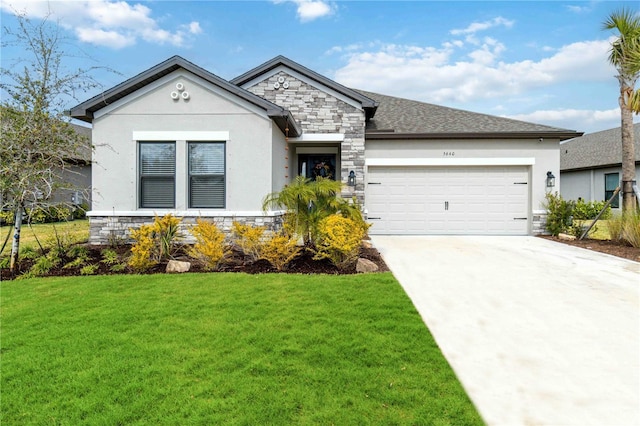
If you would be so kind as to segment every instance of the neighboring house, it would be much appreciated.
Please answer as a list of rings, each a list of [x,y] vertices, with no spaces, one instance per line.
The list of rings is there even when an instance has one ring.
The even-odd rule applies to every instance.
[[[561,143],[560,144],[560,174],[562,183],[560,192],[563,198],[573,200],[580,198],[587,201],[599,201],[608,200],[620,183],[622,174],[621,165],[621,129],[620,127],[584,135]],[[636,177],[640,174],[640,123],[634,124]],[[619,194],[612,202],[612,208],[619,209],[621,205],[621,198]]]
[[[459,110],[350,89],[280,55],[229,82],[179,57],[175,56],[72,109],[71,116],[93,124],[93,210],[90,214],[92,243],[105,243],[109,238],[125,236],[129,227],[152,221],[154,216],[172,213],[191,223],[198,217],[216,218],[226,228],[235,220],[275,227],[280,223],[282,211],[262,212],[262,201],[267,194],[279,190],[299,173],[311,178],[319,173],[347,183],[349,174],[355,176],[354,186],[346,186],[341,196],[354,197],[363,207],[374,234],[540,234],[546,214],[542,205],[547,189],[545,183],[548,170],[559,176],[559,141],[581,135],[573,131]]]
[[[67,159],[67,164],[61,175],[62,180],[65,182],[65,186],[70,186],[77,190],[71,191],[66,189],[57,191],[52,195],[52,203],[60,202],[71,203],[79,206],[84,204],[91,209],[91,195],[92,189],[91,172],[91,164],[92,150],[91,146],[92,128],[71,123],[72,128],[80,135],[84,137],[86,141],[86,145],[80,150],[77,158],[71,158]]]
[[[92,128],[71,123],[71,127],[80,135],[85,139],[86,145],[78,151],[78,155],[65,159],[66,164],[64,170],[57,169],[54,174],[59,177],[65,187],[73,187],[74,191],[67,189],[57,189],[51,196],[47,202],[51,204],[55,204],[63,202],[91,208],[91,194],[92,190],[91,173],[92,145],[91,147]],[[2,205],[2,194],[0,194],[0,205]]]

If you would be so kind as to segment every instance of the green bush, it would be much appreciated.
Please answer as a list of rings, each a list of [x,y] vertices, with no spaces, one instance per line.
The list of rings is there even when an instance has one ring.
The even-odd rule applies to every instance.
[[[571,201],[565,200],[557,193],[547,193],[545,202],[543,205],[547,211],[547,218],[546,229],[551,235],[556,236],[569,230],[572,225],[572,219],[573,209],[575,202]]]
[[[606,202],[604,201],[591,201],[587,202],[579,198],[575,203],[573,210],[573,218],[577,220],[592,220],[596,218],[598,214],[602,211]],[[606,210],[600,217],[600,219],[607,219],[611,217],[611,207],[608,205]]]

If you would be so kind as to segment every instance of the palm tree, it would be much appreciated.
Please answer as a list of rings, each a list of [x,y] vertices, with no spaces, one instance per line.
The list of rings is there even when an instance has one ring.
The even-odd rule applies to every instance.
[[[281,191],[268,194],[263,201],[263,209],[274,208],[284,208],[289,222],[295,233],[303,238],[305,244],[314,246],[318,227],[321,220],[332,214],[338,214],[353,219],[358,225],[366,227],[358,205],[338,196],[342,187],[341,182],[319,177],[315,181],[298,175],[290,184],[284,187]]]
[[[633,120],[633,111],[637,109],[637,92],[633,93],[636,81],[640,75],[640,14],[629,9],[624,8],[612,13],[603,24],[603,30],[616,30],[620,35],[612,42],[608,60],[616,69],[618,73],[617,77],[620,89],[619,103],[621,112],[622,156],[622,175],[623,211],[628,211],[634,209],[636,204],[632,186],[635,179],[635,154]]]

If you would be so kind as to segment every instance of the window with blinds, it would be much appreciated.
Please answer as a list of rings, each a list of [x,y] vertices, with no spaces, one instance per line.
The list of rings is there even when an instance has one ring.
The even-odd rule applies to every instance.
[[[189,208],[225,208],[225,144],[222,142],[190,142],[188,146],[189,176]]]
[[[176,167],[175,142],[141,142],[139,145],[139,203],[141,208],[174,208],[175,204],[175,171]]]

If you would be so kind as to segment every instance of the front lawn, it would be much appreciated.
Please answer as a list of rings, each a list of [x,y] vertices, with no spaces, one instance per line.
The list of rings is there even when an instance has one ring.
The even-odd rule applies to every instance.
[[[88,241],[89,235],[89,222],[87,218],[82,220],[78,220],[54,223],[35,224],[30,227],[27,223],[22,225],[20,239],[20,249],[23,251],[28,248],[35,250],[39,249],[37,241],[45,247],[51,247],[55,241],[56,235],[67,243],[75,243]],[[6,237],[13,229],[13,225],[5,225],[0,227],[0,249]],[[0,255],[9,255],[11,251],[11,241],[10,239]]]
[[[1,424],[201,424],[276,425],[292,424],[381,425],[482,425],[482,421],[405,293],[390,273],[342,276],[279,274],[252,275],[218,273],[212,274],[112,276],[49,278],[1,282],[2,311]]]

